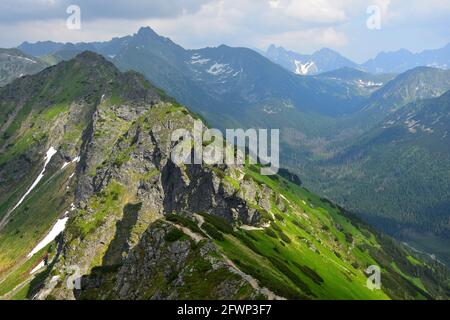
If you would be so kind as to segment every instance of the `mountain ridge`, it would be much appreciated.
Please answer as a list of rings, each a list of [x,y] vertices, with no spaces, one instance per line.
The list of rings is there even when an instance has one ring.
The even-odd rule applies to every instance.
[[[42,60],[26,54],[21,51],[17,49],[0,49],[0,87],[1,87],[11,82],[17,78],[28,75],[37,73],[38,72],[49,66]]]

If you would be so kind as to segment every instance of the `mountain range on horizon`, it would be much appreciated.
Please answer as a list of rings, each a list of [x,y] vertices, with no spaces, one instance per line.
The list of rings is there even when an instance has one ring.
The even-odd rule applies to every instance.
[[[349,67],[376,74],[383,73],[392,73],[396,74],[401,73],[419,66],[427,66],[445,69],[450,68],[450,43],[441,48],[435,49],[426,49],[420,52],[415,53],[403,48],[395,51],[381,52],[374,57],[361,64],[354,62],[338,53],[337,51],[327,48],[323,48],[311,54],[301,54],[272,44],[265,50],[254,49],[259,53],[287,69],[297,74],[304,75],[313,75],[335,70],[345,67]],[[108,56],[113,56],[124,37],[118,37],[110,41],[86,43],[64,43],[49,41],[40,41],[35,43],[23,42],[17,48],[27,54],[38,57],[42,57],[59,52],[59,54],[66,55],[71,58],[76,51],[78,53],[85,50],[99,51]],[[141,29],[149,29],[154,32],[149,26]]]
[[[417,54],[405,49],[400,49],[396,51],[378,53],[375,58],[370,59],[362,64],[358,64],[344,57],[337,52],[328,48],[324,48],[309,55],[300,54],[271,44],[266,51],[259,51],[260,53],[289,70],[297,74],[304,75],[312,75],[335,70],[345,67],[349,67],[376,74],[385,73],[392,73],[396,74],[401,73],[419,66],[426,66],[444,69],[450,68],[450,43],[440,49],[425,50]]]

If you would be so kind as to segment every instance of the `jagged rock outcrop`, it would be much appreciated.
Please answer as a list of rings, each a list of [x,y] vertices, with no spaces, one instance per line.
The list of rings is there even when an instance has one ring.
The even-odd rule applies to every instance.
[[[154,223],[168,214],[192,214],[200,212],[222,217],[236,227],[242,224],[258,226],[267,220],[264,212],[271,194],[270,190],[260,194],[260,186],[252,180],[242,181],[242,188],[236,186],[243,177],[243,166],[178,165],[171,161],[171,153],[177,142],[171,141],[171,133],[177,129],[192,129],[196,120],[186,109],[171,101],[164,100],[151,89],[139,91],[135,89],[119,97],[112,97],[107,89],[91,114],[80,149],[80,162],[76,171],[75,211],[70,218],[65,236],[62,258],[54,267],[61,275],[61,283],[64,284],[64,271],[75,265],[80,268],[82,275],[92,283],[91,273],[98,268],[117,268],[117,274],[126,274],[130,265],[141,264],[146,271],[148,261],[137,261],[136,251],[155,250],[158,256],[168,254],[163,260],[176,259],[172,263],[181,267],[191,252],[202,252],[207,249],[191,249],[192,240],[174,243],[175,247],[167,248],[153,237],[155,248],[142,247],[150,233],[166,231],[155,227]],[[222,264],[229,274],[218,285],[222,294],[229,292],[229,298],[234,297],[240,286],[249,284],[237,274],[227,270],[233,268],[216,256],[217,263]],[[139,292],[120,284],[122,278],[116,277],[118,292],[110,293],[115,298],[142,297]],[[48,294],[57,298],[75,298],[72,291],[59,286]],[[157,290],[153,298],[173,298],[180,294],[177,290],[165,296]],[[142,283],[141,274],[132,273],[136,278],[128,277],[130,282]],[[213,244],[207,241],[201,246],[218,253]],[[175,255],[181,259],[170,256],[173,250],[185,252]],[[124,235],[118,228],[125,224],[127,229]],[[251,296],[257,296],[253,288]],[[131,80],[125,78],[127,86]],[[164,252],[157,251],[164,248]]]

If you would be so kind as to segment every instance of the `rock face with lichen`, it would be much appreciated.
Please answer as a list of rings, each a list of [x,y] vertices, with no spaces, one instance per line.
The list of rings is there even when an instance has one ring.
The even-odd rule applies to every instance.
[[[237,165],[179,164],[172,161],[172,151],[186,140],[172,140],[172,133],[179,128],[192,131],[198,118],[135,73],[121,73],[110,63],[96,54],[86,52],[72,59],[0,89],[0,132],[1,136],[0,181],[7,183],[0,185],[0,216],[4,222],[0,227],[0,276],[6,273],[28,277],[30,270],[40,262],[35,256],[28,260],[23,258],[44,236],[61,215],[68,216],[66,228],[51,246],[41,250],[40,254],[48,253],[51,263],[32,280],[25,295],[32,299],[365,299],[387,299],[444,298],[448,296],[447,273],[441,266],[419,260],[412,252],[389,239],[370,230],[338,206],[279,176],[262,176],[258,165]],[[42,168],[42,156],[51,146],[58,150],[45,169],[45,175],[36,188],[16,210],[10,210]],[[367,288],[365,270],[374,263],[383,267],[383,289],[376,291]],[[17,280],[0,278],[0,295],[4,284]],[[28,174],[17,176],[19,168]]]
[[[198,243],[188,235],[171,242],[165,241],[166,236],[179,229],[168,223],[154,223],[168,214],[180,214],[191,215],[200,212],[222,217],[232,225],[247,224],[257,226],[263,221],[263,214],[248,206],[245,199],[255,201],[255,192],[243,194],[224,178],[232,171],[243,176],[242,167],[212,167],[197,165],[177,165],[171,161],[170,155],[175,143],[169,138],[173,129],[192,127],[195,120],[184,108],[171,103],[161,101],[145,109],[138,105],[137,110],[132,103],[120,102],[121,106],[111,106],[105,101],[94,114],[92,129],[82,149],[80,165],[77,171],[76,212],[70,220],[64,236],[63,261],[55,266],[55,270],[64,270],[76,264],[84,275],[83,282],[88,287],[79,295],[94,298],[94,291],[104,298],[173,298],[190,296],[184,285],[192,273],[211,270],[209,276],[218,278],[204,297],[200,292],[198,298],[238,298],[242,286],[250,287],[243,297],[251,297],[257,294],[230,266],[223,262],[218,251],[207,237]],[[102,108],[108,108],[109,117],[124,118],[129,128],[102,136],[106,130]],[[62,285],[49,293],[56,298],[77,298],[76,292],[68,291]],[[115,284],[107,294],[95,286],[110,285],[111,281]],[[114,270],[118,273],[113,280],[104,274],[103,270]],[[154,288],[154,281],[167,281],[167,288]],[[245,190],[258,188],[256,182],[246,181]],[[149,282],[141,281],[148,276]]]
[[[44,289],[40,299],[48,295],[57,298],[93,297],[118,298],[166,298],[191,297],[184,284],[189,281],[190,274],[209,269],[214,281],[209,282],[212,292],[199,292],[197,298],[221,298],[256,297],[257,293],[229,264],[225,263],[215,247],[207,237],[199,243],[187,235],[170,243],[164,240],[166,235],[179,230],[170,223],[155,223],[168,214],[181,214],[190,215],[199,212],[216,215],[236,226],[243,224],[258,226],[264,219],[265,210],[247,206],[246,199],[256,203],[263,202],[264,197],[255,201],[257,183],[246,181],[242,190],[235,190],[238,179],[244,176],[243,167],[188,165],[178,165],[172,162],[170,155],[177,142],[171,141],[171,133],[177,129],[192,129],[196,119],[184,108],[169,100],[161,98],[152,88],[145,91],[128,92],[128,96],[112,97],[109,93],[104,94],[92,113],[80,147],[80,163],[76,171],[75,203],[76,209],[70,219],[65,233],[62,259],[54,266],[55,270],[65,270],[74,265],[80,268],[86,290],[79,294],[60,286],[48,292]],[[155,288],[153,281],[167,281],[168,289]],[[113,281],[114,285],[108,293],[96,289]],[[148,272],[149,282],[143,285],[141,276],[145,278]],[[115,270],[117,276],[111,281],[110,270]]]

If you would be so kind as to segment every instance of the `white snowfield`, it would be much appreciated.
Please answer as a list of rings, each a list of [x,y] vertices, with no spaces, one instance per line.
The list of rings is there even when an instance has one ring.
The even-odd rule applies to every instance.
[[[34,274],[35,273],[41,269],[45,267],[45,264],[43,260],[37,265],[37,266],[30,271],[30,275]]]
[[[61,170],[65,169],[67,166],[73,163],[78,162],[80,161],[80,157],[78,155],[77,157],[73,159],[73,160],[69,162],[65,162],[62,167]]]
[[[196,54],[192,56],[191,59],[190,63],[192,64],[196,64],[203,65],[209,62],[210,60],[211,59],[203,58],[198,54]]]
[[[4,56],[12,58],[24,60],[31,63],[35,64],[38,62],[36,61],[25,57],[13,55],[7,54],[3,54],[3,56]]]
[[[45,163],[43,169],[31,186],[19,201],[14,207],[11,211],[12,212],[20,206],[20,205],[35,187],[36,187],[43,177],[47,166],[51,160],[53,156],[57,153],[57,150],[52,147],[49,147],[51,148],[47,151],[45,159]]]
[[[43,240],[28,254],[27,258],[30,258],[35,254],[44,248],[54,240],[60,233],[64,231],[67,222],[69,218],[68,215],[69,211],[66,211],[63,217],[56,222],[56,223],[51,230]]]

